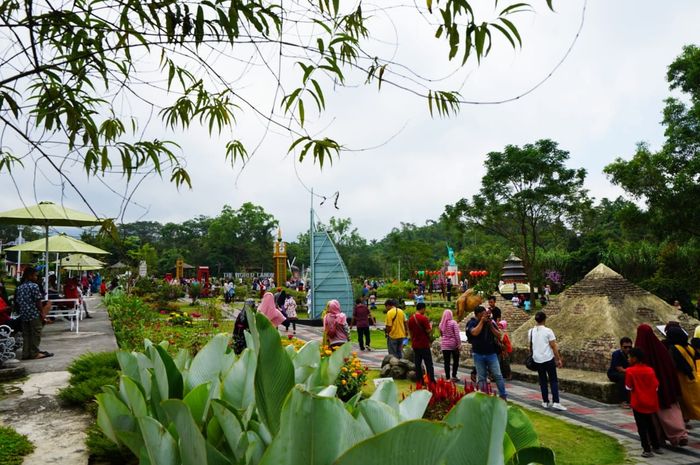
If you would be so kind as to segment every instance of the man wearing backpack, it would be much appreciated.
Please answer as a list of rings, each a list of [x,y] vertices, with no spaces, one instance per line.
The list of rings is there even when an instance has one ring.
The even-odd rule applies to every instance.
[[[500,397],[505,400],[507,397],[504,380],[500,368],[498,354],[500,351],[497,341],[501,340],[501,334],[496,324],[492,318],[491,312],[482,306],[478,306],[474,311],[474,317],[468,322],[466,330],[468,340],[472,345],[472,351],[478,379],[477,381],[479,388],[483,390],[488,383],[487,376],[489,371],[495,380],[497,385]]]

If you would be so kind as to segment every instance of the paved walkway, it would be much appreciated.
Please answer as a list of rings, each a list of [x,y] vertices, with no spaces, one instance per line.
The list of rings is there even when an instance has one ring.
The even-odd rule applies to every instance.
[[[530,409],[582,426],[591,428],[616,438],[626,449],[629,455],[629,463],[663,465],[700,465],[700,422],[692,421],[693,429],[689,431],[689,446],[682,448],[664,448],[664,454],[647,459],[641,457],[642,450],[631,410],[605,404],[579,396],[562,392],[562,402],[569,410],[565,412],[556,412],[541,408],[541,396],[538,385],[515,381],[505,383],[509,400]],[[377,350],[370,352],[361,352],[357,343],[352,343],[360,359],[370,367],[379,367],[383,358],[387,355],[387,350]],[[321,328],[297,325],[297,337],[304,340],[321,339]],[[436,376],[444,376],[443,364],[435,364]],[[459,377],[463,379],[469,378],[469,372],[460,366]]]

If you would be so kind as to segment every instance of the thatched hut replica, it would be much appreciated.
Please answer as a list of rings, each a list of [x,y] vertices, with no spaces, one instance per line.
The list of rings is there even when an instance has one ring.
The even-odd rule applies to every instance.
[[[679,311],[658,297],[630,282],[614,271],[603,264],[599,264],[580,281],[558,296],[554,302],[543,309],[548,316],[546,325],[552,329],[556,336],[566,367],[595,371],[606,371],[609,365],[611,352],[619,346],[619,339],[624,336],[635,338],[638,325],[646,323],[652,326],[664,325],[669,321],[679,321],[690,335],[700,322]],[[512,333],[513,345],[518,348],[515,355],[516,360],[524,359],[529,342],[526,332],[536,324],[533,317]]]

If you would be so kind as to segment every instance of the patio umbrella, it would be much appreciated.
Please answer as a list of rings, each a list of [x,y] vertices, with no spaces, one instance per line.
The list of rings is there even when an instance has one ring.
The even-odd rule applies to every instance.
[[[61,268],[74,270],[77,269],[91,270],[104,268],[105,264],[99,260],[84,254],[71,254],[62,258],[56,262]]]
[[[8,251],[37,252],[43,252],[47,246],[49,252],[61,253],[78,254],[108,255],[109,252],[62,233],[49,237],[47,240],[41,239],[4,249]]]
[[[49,243],[49,226],[68,226],[77,227],[101,225],[104,221],[92,215],[81,212],[58,205],[52,202],[44,201],[36,205],[24,207],[4,212],[0,212],[0,224],[26,225],[41,226],[45,228],[45,234],[44,249],[38,251],[46,252],[46,263],[48,263]],[[45,288],[46,295],[48,295],[48,280],[46,279]]]
[[[119,261],[114,264],[109,266],[108,268],[113,269],[119,269],[128,268],[128,265],[125,264],[120,261]]]

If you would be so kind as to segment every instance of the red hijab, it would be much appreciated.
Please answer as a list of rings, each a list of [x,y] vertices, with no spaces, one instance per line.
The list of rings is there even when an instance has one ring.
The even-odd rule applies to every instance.
[[[635,343],[635,347],[640,348],[644,353],[644,362],[653,368],[659,382],[658,394],[661,408],[665,409],[677,402],[681,394],[680,387],[672,359],[667,349],[661,342],[654,333],[652,328],[646,324],[642,324],[638,327]]]

